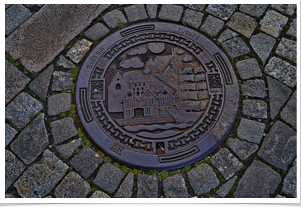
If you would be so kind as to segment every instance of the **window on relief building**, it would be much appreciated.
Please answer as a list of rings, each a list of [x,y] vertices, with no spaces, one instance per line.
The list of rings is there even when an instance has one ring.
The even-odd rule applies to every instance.
[[[150,115],[151,113],[151,108],[147,107],[146,110],[146,115]]]
[[[147,99],[143,99],[143,106],[147,106],[148,104]]]
[[[163,97],[159,99],[161,100],[159,100],[160,102],[161,107],[163,105],[165,105],[165,98]]]
[[[124,100],[124,107],[129,107],[129,100]]]
[[[131,110],[125,110],[125,115],[131,115]]]
[[[149,100],[149,105],[154,105],[154,100],[155,99],[151,98]]]
[[[171,105],[171,97],[166,97],[166,105]]]
[[[136,104],[135,99],[131,99],[131,106],[135,106],[136,105],[135,102]]]

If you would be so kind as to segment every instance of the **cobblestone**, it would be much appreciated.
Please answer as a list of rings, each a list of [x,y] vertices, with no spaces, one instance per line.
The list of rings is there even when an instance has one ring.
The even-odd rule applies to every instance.
[[[297,33],[297,19],[294,19],[292,23],[290,25],[289,29],[286,34],[293,37],[296,37]]]
[[[47,149],[43,154],[42,158],[39,162],[32,165],[26,170],[14,185],[17,190],[19,195],[24,198],[38,198],[43,197],[49,193],[57,184],[63,177],[68,168],[67,164],[64,163],[60,160],[51,152]]]
[[[49,143],[48,138],[47,131],[45,126],[44,119],[45,115],[42,113],[37,116],[37,118],[33,120],[31,124],[26,127],[20,134],[11,144],[11,148],[14,153],[27,165],[31,163],[45,150]]]
[[[219,195],[224,198],[225,197],[226,197],[228,193],[229,193],[235,182],[237,178],[237,176],[235,176],[232,178],[219,188],[219,189],[215,192]]]
[[[67,57],[69,57],[73,62],[78,63],[81,61],[88,52],[90,47],[92,44],[93,43],[85,39],[83,39],[79,41],[67,52]]]
[[[116,27],[119,23],[127,23],[127,21],[125,17],[122,13],[122,12],[116,9],[112,11],[107,13],[103,16],[103,19],[105,22],[111,29]]]
[[[77,135],[78,133],[73,120],[71,117],[66,117],[66,118],[51,122],[50,124],[51,130],[53,136],[54,142],[54,144],[59,144]]]
[[[235,12],[231,17],[227,24],[227,26],[231,27],[231,28],[240,33],[248,38],[251,36],[255,29],[257,25],[258,24],[256,20],[251,17],[246,15],[239,12]]]
[[[280,115],[282,119],[286,122],[290,124],[296,128],[297,128],[296,120],[297,118],[297,91],[295,91],[291,98],[288,102],[284,109],[281,111]]]
[[[108,28],[101,23],[97,23],[94,25],[89,29],[85,32],[85,36],[91,39],[92,40],[97,40],[107,35],[110,31]]]
[[[58,62],[57,60],[57,65],[60,66],[62,66],[64,68],[69,68],[67,69],[74,68],[75,68],[75,66],[72,62],[68,60],[62,55],[60,55],[59,58]]]
[[[259,17],[264,13],[268,6],[268,4],[242,4],[239,9],[241,11],[247,14],[252,16]]]
[[[297,198],[297,171],[296,160],[294,163],[294,166],[290,168],[290,169],[283,182],[283,192],[288,195],[293,196],[291,197]]]
[[[279,82],[268,76],[266,76],[269,90],[270,108],[270,115],[273,120],[276,117],[284,103],[286,102],[289,97],[291,93],[291,92],[290,88]]]
[[[295,11],[296,7],[296,4],[272,4],[271,7],[281,12],[289,15],[293,15]]]
[[[182,20],[182,22],[185,26],[186,25],[190,26],[194,28],[199,28],[201,24],[203,16],[204,16],[204,14],[200,12],[197,12],[193,10],[187,9],[184,14],[184,16]]]
[[[228,20],[228,19],[233,13],[237,8],[237,5],[233,4],[211,4],[207,7],[206,11],[211,14],[217,17],[222,19],[223,20]]]
[[[217,41],[221,43],[234,37],[238,36],[238,35],[237,33],[232,31],[233,30],[227,29],[225,30],[224,30],[217,40]]]
[[[131,198],[132,194],[132,191],[134,183],[134,174],[132,172],[128,173],[128,174],[118,190],[115,195],[115,198]]]
[[[258,149],[258,145],[246,142],[246,141],[241,140],[237,138],[230,138],[227,140],[227,144],[231,149],[241,160],[245,160]]]
[[[102,162],[103,160],[103,158],[98,155],[95,151],[86,146],[78,153],[78,154],[74,156],[70,163],[72,166],[82,177],[87,178],[91,175]]]
[[[248,59],[240,61],[239,60],[236,64],[236,67],[239,73],[240,77],[244,80],[256,77],[260,77],[262,74],[258,63],[255,58],[250,58],[252,59]]]
[[[137,198],[158,198],[158,177],[154,175],[150,175],[140,174],[138,176],[137,186],[138,186]]]
[[[259,144],[261,140],[265,128],[265,124],[260,122],[255,121],[243,118],[242,118],[239,126],[237,130],[237,136],[241,139],[251,142]]]
[[[278,80],[283,83],[290,87],[294,87],[296,84],[296,66],[294,66],[276,57],[272,57],[269,61],[265,68],[264,72],[269,75],[270,75]]]
[[[210,35],[215,37],[223,27],[224,26],[224,22],[221,20],[210,15],[209,15],[204,22],[200,29],[202,32],[207,33]]]
[[[259,33],[261,34],[254,35],[251,37],[250,42],[251,45],[254,50],[262,61],[264,65],[267,59],[268,59],[269,55],[273,48],[276,42],[276,40],[272,37],[263,33]]]
[[[60,91],[67,90],[71,89],[71,86],[73,82],[73,79],[71,73],[60,71],[56,71],[53,73],[52,86],[52,91]]]
[[[222,46],[230,57],[235,58],[246,54],[250,52],[250,50],[243,40],[239,37],[235,37],[235,38],[229,40],[223,43],[222,42]]]
[[[13,139],[18,132],[13,128],[11,127],[7,124],[5,124],[5,146],[7,146]]]
[[[207,193],[212,189],[216,188],[219,184],[219,181],[213,169],[208,164],[202,163],[202,164],[198,166],[193,168],[187,173],[189,181],[196,195],[201,195],[205,193]]]
[[[140,4],[139,5],[135,5],[127,7],[125,7],[126,16],[127,16],[129,22],[133,22],[143,20],[147,18],[148,18],[148,17],[145,10],[144,5]]]
[[[50,65],[48,68],[29,84],[29,88],[38,96],[43,100],[46,101],[48,89],[52,73],[54,69],[53,65]]]
[[[182,4],[185,6],[189,8],[190,9],[197,11],[203,11],[206,5],[207,4]]]
[[[69,111],[71,108],[71,94],[69,93],[60,93],[62,94],[57,94],[53,95],[48,98],[48,104],[47,102],[48,108],[48,113],[50,116],[54,116],[59,114],[63,112]]]
[[[150,19],[155,19],[157,14],[157,12],[158,4],[147,4],[146,7],[147,12]]]
[[[57,198],[86,198],[91,189],[89,184],[85,181],[76,173],[72,171],[67,174],[67,175],[54,190],[54,196]]]
[[[288,18],[275,11],[271,10],[267,10],[266,14],[259,24],[260,24],[260,29],[265,32],[277,38],[283,29],[286,24],[288,20]]]
[[[90,198],[110,198],[107,194],[101,191],[95,191],[91,196]]]
[[[175,5],[167,4],[163,4],[161,7],[158,17],[159,19],[171,21],[175,22],[179,22],[181,18],[181,16],[183,12],[183,7]]]
[[[255,160],[251,165],[245,172],[243,176],[240,180],[236,189],[236,190],[233,195],[237,198],[270,198],[269,194],[270,194],[274,193],[277,187],[281,181],[281,177],[275,171],[270,168],[265,164]]]
[[[214,167],[216,167],[226,180],[228,180],[238,171],[243,167],[243,163],[239,162],[237,158],[230,153],[228,149],[224,148],[220,149],[215,155],[210,158],[210,160]]]
[[[243,100],[243,113],[244,115],[256,118],[263,119],[267,119],[267,106],[266,102],[265,102],[261,100]]]
[[[5,60],[5,104],[9,103],[18,93],[24,89],[26,85],[30,80],[30,79],[21,72],[13,65],[6,59]]]
[[[181,174],[178,174],[171,176],[164,179],[163,182],[163,187],[164,193],[166,198],[187,198],[188,196],[187,188],[183,177]]]
[[[288,165],[292,162],[296,155],[296,133],[289,127],[285,124],[280,121],[276,121],[271,128],[268,134],[264,139],[262,146],[258,152],[258,156],[265,160],[274,166],[281,169],[286,171]]]
[[[266,91],[265,83],[264,80],[260,79],[255,79],[257,80],[250,80],[244,81],[241,87],[242,94],[245,96],[255,97],[264,98],[267,96]]]
[[[295,41],[284,38],[282,38],[276,50],[276,54],[280,55],[280,56],[289,60],[295,63],[297,62],[297,42]]]
[[[11,184],[21,175],[25,168],[23,163],[11,152],[7,150],[5,150],[5,192]]]
[[[56,150],[66,159],[68,159],[77,148],[82,145],[82,139],[80,138],[75,140],[74,140],[69,143],[58,146],[56,146]]]

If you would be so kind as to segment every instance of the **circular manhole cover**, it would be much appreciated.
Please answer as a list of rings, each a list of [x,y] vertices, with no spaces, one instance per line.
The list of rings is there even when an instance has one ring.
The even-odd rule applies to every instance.
[[[152,169],[175,169],[194,162],[203,158],[218,146],[230,131],[235,120],[238,108],[239,92],[237,80],[230,62],[220,49],[202,34],[186,27],[170,23],[146,23],[136,24],[121,30],[105,38],[89,55],[83,64],[78,77],[75,94],[77,110],[80,121],[87,134],[95,145],[118,162],[133,167],[147,170]]]

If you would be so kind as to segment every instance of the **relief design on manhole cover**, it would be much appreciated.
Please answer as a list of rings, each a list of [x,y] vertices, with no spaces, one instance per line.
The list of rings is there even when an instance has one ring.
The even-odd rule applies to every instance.
[[[209,40],[199,33],[183,26],[169,23],[146,23],[137,24],[114,33],[105,39],[89,54],[80,71],[76,87],[76,103],[79,117],[82,125],[91,140],[102,150],[118,161],[133,167],[145,169],[168,169],[180,167],[199,160],[216,148],[230,131],[236,116],[239,96],[237,81],[231,65],[225,55]]]

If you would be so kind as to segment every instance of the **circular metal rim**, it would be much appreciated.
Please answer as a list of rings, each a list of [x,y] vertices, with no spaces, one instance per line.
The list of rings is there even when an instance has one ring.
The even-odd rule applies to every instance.
[[[76,85],[76,89],[74,95],[76,109],[79,119],[80,124],[91,141],[102,151],[113,159],[122,164],[124,164],[130,167],[146,170],[167,170],[180,168],[193,163],[205,157],[218,147],[224,140],[233,127],[238,111],[239,93],[239,89],[236,76],[230,62],[227,57],[220,48],[217,47],[211,40],[200,33],[185,26],[167,22],[145,22],[132,25],[116,32],[105,38],[87,55],[80,69]],[[79,82],[88,75],[82,74],[84,69],[87,65],[90,56],[95,55],[104,42],[112,40],[116,36],[120,35],[121,33],[143,25],[150,25],[152,24],[160,25],[162,28],[165,25],[173,26],[177,28],[180,28],[193,34],[199,35],[200,39],[206,39],[204,48],[210,48],[219,52],[226,64],[231,66],[230,70],[230,74],[233,79],[233,85],[225,90],[224,105],[219,118],[216,122],[215,125],[203,139],[198,142],[198,144],[192,144],[195,146],[208,145],[201,154],[199,153],[185,159],[185,162],[180,162],[162,165],[150,166],[145,163],[145,160],[149,160],[144,156],[141,157],[141,153],[128,150],[126,155],[127,159],[121,159],[121,156],[109,150],[116,143],[104,133],[100,133],[101,140],[93,137],[96,125],[90,122],[90,127],[84,126],[85,120],[83,116],[80,102],[79,89]],[[230,102],[228,103],[235,107],[229,107],[225,102]],[[148,156],[154,156],[158,158],[157,154],[154,155],[146,154]],[[136,160],[136,163],[130,162],[127,160]],[[95,63],[97,63],[102,55],[100,55]],[[227,110],[234,113],[226,113]],[[224,131],[221,135],[220,131]],[[212,143],[209,143],[211,139]],[[173,154],[167,154],[171,156]]]

